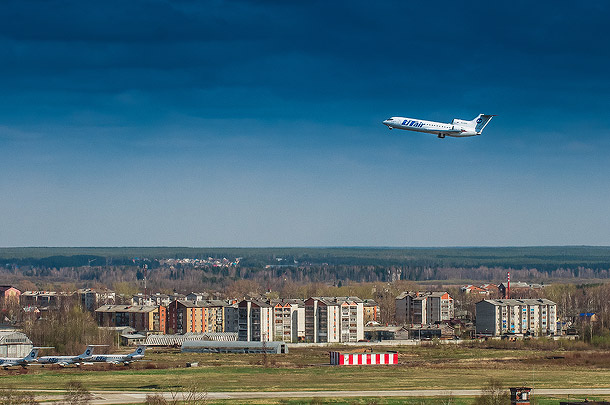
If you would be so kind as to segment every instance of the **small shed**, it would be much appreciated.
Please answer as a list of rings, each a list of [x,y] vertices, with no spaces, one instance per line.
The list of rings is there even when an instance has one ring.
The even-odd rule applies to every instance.
[[[511,399],[511,405],[530,405],[531,391],[531,387],[510,387]]]
[[[146,344],[145,343],[147,337],[145,335],[137,333],[123,333],[125,334],[121,334],[121,345],[126,346],[134,346]]]
[[[335,351],[330,351],[330,364],[333,365],[394,365],[398,363],[397,352],[392,351],[381,353],[342,353]]]
[[[33,346],[31,341],[24,333],[13,330],[0,330],[0,357],[25,357],[31,350]]]

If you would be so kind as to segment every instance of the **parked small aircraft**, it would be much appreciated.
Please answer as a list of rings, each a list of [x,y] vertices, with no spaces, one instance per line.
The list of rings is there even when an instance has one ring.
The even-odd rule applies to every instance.
[[[38,354],[39,348],[36,347],[32,349],[28,355],[22,358],[0,358],[0,367],[3,367],[5,370],[12,366],[22,366],[24,369],[29,364],[36,361]]]
[[[91,357],[88,361],[97,362],[104,362],[114,364],[122,364],[127,365],[135,361],[140,360],[144,357],[146,347],[142,345],[137,347],[135,351],[129,354],[125,355],[99,355]]]
[[[49,364],[57,364],[62,367],[64,367],[73,364],[78,366],[84,362],[89,360],[92,356],[94,348],[94,344],[86,347],[86,350],[82,354],[73,356],[42,356],[37,359],[37,363],[42,365]]]
[[[459,119],[453,119],[452,124],[401,117],[392,117],[382,122],[391,130],[394,128],[413,131],[436,134],[440,138],[445,138],[445,136],[458,137],[464,137],[480,135],[485,127],[495,115],[491,115],[479,114],[476,118],[470,121]]]

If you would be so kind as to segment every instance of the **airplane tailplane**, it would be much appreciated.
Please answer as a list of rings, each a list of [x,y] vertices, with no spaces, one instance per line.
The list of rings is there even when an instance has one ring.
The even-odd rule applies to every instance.
[[[493,115],[479,114],[475,119],[471,121],[474,125],[475,131],[478,134],[480,134],[486,126],[491,120],[495,115]]]

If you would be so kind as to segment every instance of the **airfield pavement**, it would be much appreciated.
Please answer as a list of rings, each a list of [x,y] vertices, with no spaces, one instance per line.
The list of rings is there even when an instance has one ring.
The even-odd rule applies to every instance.
[[[199,394],[207,401],[223,400],[270,399],[280,399],[295,398],[299,399],[326,398],[385,397],[395,397],[402,398],[415,397],[424,398],[453,396],[454,397],[474,397],[481,394],[481,390],[473,389],[449,390],[436,390],[424,389],[422,390],[394,390],[362,391],[265,391],[245,392],[241,391],[231,392],[205,392]],[[93,398],[90,403],[94,405],[129,404],[144,403],[149,392],[135,391],[92,391]],[[577,395],[581,396],[610,395],[610,388],[582,389],[567,389],[558,388],[554,389],[536,389],[531,392],[536,396]],[[37,400],[51,403],[64,401],[61,396],[52,395],[58,391],[44,390],[34,391]],[[185,400],[190,393],[172,392],[156,392],[168,400]]]

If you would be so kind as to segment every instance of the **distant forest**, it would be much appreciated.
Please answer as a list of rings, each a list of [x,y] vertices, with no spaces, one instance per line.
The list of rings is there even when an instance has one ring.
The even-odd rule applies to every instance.
[[[507,270],[511,272],[513,280],[542,282],[561,279],[610,279],[610,247],[569,246],[565,247],[503,247],[439,248],[235,248],[126,247],[106,248],[87,247],[77,248],[0,248],[0,284],[26,282],[49,285],[60,283],[70,283],[80,286],[104,285],[112,288],[118,283],[137,283],[143,279],[145,267],[149,288],[181,290],[225,288],[229,283],[239,280],[251,280],[270,288],[280,283],[323,283],[337,285],[353,282],[433,281],[474,282],[478,281],[493,282],[505,279]],[[181,264],[166,265],[163,259],[205,259],[210,258],[240,259],[238,266],[222,267]]]
[[[12,263],[19,262],[32,265],[43,265],[51,267],[78,266],[88,265],[89,260],[96,259],[95,265],[111,264],[119,265],[132,263],[134,258],[160,259],[167,258],[198,258],[202,259],[210,257],[243,258],[241,266],[254,267],[277,264],[277,259],[282,258],[284,263],[294,260],[300,263],[352,266],[370,266],[449,267],[473,267],[534,268],[546,272],[560,268],[571,269],[579,268],[610,269],[610,247],[576,246],[564,247],[477,247],[435,248],[370,248],[350,247],[328,248],[197,248],[175,247],[81,247],[73,248],[55,247],[0,248],[0,263]]]

